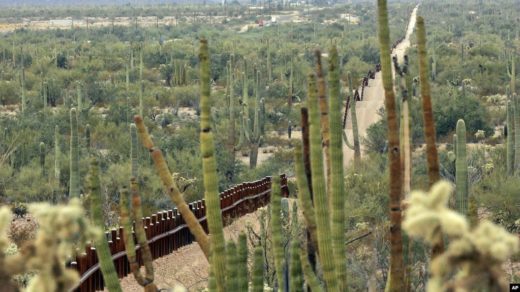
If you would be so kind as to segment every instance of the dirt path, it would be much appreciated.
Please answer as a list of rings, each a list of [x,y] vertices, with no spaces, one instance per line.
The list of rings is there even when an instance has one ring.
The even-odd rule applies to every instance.
[[[377,72],[374,80],[370,80],[368,87],[365,87],[364,100],[356,103],[356,109],[358,129],[360,138],[366,136],[366,132],[369,126],[379,121],[380,117],[377,113],[380,108],[384,106],[384,90],[383,88],[381,72]],[[396,55],[399,61],[403,60],[405,52],[411,44],[410,42],[410,38],[414,31],[418,6],[416,6],[412,12],[406,34],[404,40],[398,44],[392,52],[392,55]],[[354,151],[349,148],[344,144],[343,148],[344,158],[344,168],[348,167],[354,156]],[[347,121],[347,126],[345,131],[350,141],[353,141],[351,121],[349,117]],[[363,147],[362,145],[362,151],[364,151]]]

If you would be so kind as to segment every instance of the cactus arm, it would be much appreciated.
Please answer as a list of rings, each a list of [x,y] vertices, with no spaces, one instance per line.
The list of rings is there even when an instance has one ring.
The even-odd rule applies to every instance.
[[[300,144],[295,144],[295,165],[297,181],[298,193],[298,202],[302,211],[306,224],[307,230],[309,231],[312,245],[317,248],[316,220],[315,216],[314,209],[309,191],[308,185],[307,178],[304,171],[302,147]]]
[[[321,288],[320,282],[318,278],[312,269],[308,258],[307,257],[307,253],[305,249],[301,248],[299,254],[305,281],[307,285],[311,288],[311,291],[316,292],[325,292],[325,291],[322,286]]]
[[[456,142],[457,145],[456,150],[456,196],[457,208],[458,212],[462,214],[467,215],[468,207],[468,170],[466,154],[466,131],[465,124],[463,120],[458,120],[456,128],[457,135]]]
[[[322,142],[320,131],[320,113],[318,109],[318,101],[316,95],[316,85],[314,76],[312,74],[309,79],[308,101],[310,126],[310,147],[312,180],[314,203],[316,213],[316,217],[318,244],[319,255],[322,268],[328,291],[337,291],[336,277],[334,269],[334,256],[332,246],[330,239],[331,233],[329,215],[329,205],[326,190],[326,185],[324,177],[323,161]]]
[[[343,131],[342,135],[342,139],[345,143],[349,149],[354,150],[355,150],[355,148],[353,144],[349,141],[347,134]]]
[[[275,175],[272,180],[271,196],[271,200],[270,204],[271,208],[271,229],[273,246],[274,260],[276,273],[276,277],[278,285],[278,289],[282,290],[284,286],[283,276],[283,267],[285,264],[283,237],[281,214],[281,196],[280,181],[279,177]]]
[[[257,246],[254,251],[253,267],[252,276],[252,287],[251,292],[263,292],[264,290],[264,271],[263,254],[263,250],[262,246]]]
[[[210,245],[209,238],[193,213],[192,213],[173,179],[171,172],[169,171],[164,158],[160,150],[154,147],[154,145],[144,125],[143,119],[139,116],[135,116],[134,119],[142,144],[150,151],[156,170],[160,177],[164,187],[170,198],[174,202],[183,218],[186,222],[190,231],[194,236],[205,255],[207,259],[209,259],[210,251]]]
[[[225,244],[222,219],[220,207],[220,199],[218,191],[218,183],[213,135],[211,126],[210,103],[210,60],[207,39],[201,39],[199,57],[200,65],[200,91],[201,95],[200,100],[201,107],[200,138],[204,186],[204,195],[206,206],[206,212],[209,232],[211,235],[211,241],[212,263],[217,283],[217,290],[222,292],[226,290],[225,285],[225,267],[226,263]]]
[[[330,187],[330,176],[331,172],[330,165],[330,154],[329,150],[330,140],[329,117],[327,100],[325,79],[322,66],[321,57],[321,51],[317,50],[315,52],[316,65],[317,89],[319,105],[320,114],[321,132],[323,152],[325,153],[326,177],[327,181],[326,187],[328,191]]]
[[[247,291],[248,287],[247,259],[248,253],[247,238],[245,233],[241,232],[238,238],[238,250],[237,248],[238,256],[238,260],[237,264],[238,268],[237,278],[238,282],[238,291]]]
[[[390,45],[387,6],[386,0],[378,0],[378,32],[380,47],[380,55],[382,71],[382,78],[385,95],[385,107],[387,115],[388,132],[390,179],[390,207],[390,243],[391,247],[390,264],[391,273],[389,275],[392,284],[388,287],[390,292],[399,291],[403,291],[404,275],[404,267],[402,249],[401,210],[401,197],[402,193],[401,174],[401,163],[399,146],[399,131],[396,110],[395,93],[393,88],[392,67],[390,57]]]
[[[329,146],[331,176],[329,194],[331,198],[330,202],[332,207],[331,222],[332,242],[336,273],[339,291],[346,291],[346,251],[344,242],[345,220],[344,203],[346,199],[345,194],[343,162],[342,134],[346,133],[342,130],[341,119],[341,104],[338,55],[337,49],[334,45],[330,51],[329,66],[329,114],[330,136],[330,148]]]
[[[100,236],[94,243],[105,285],[110,292],[118,291],[122,291],[109,248],[108,243],[104,236]],[[94,224],[100,228],[104,229],[104,220],[102,204],[102,197],[99,176],[99,168],[97,160],[93,158],[90,163],[89,184],[91,208],[91,219]]]
[[[70,174],[69,193],[69,197],[79,197],[80,193],[79,176],[79,150],[78,146],[79,142],[78,131],[78,121],[77,112],[75,108],[70,109],[70,125],[71,129],[70,144]]]

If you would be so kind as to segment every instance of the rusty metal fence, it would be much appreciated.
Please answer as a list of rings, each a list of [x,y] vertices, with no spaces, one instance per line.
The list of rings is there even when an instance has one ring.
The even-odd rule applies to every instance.
[[[160,258],[169,254],[181,247],[191,244],[194,240],[185,222],[176,208],[172,210],[161,211],[142,219],[150,248],[154,259]],[[248,214],[269,203],[271,187],[271,177],[266,177],[260,180],[242,183],[220,193],[220,199],[224,226],[230,224],[232,220]],[[68,265],[77,270],[81,277],[78,286],[74,291],[89,292],[104,289],[104,284],[96,253],[95,248],[88,245],[83,253]],[[107,239],[118,276],[122,278],[131,273],[125,250],[125,246],[122,235],[123,226],[105,233]],[[204,199],[189,204],[190,208],[206,231],[208,233]],[[289,193],[286,175],[281,174],[281,186],[283,196],[288,197]],[[139,264],[143,265],[139,244],[135,246]]]

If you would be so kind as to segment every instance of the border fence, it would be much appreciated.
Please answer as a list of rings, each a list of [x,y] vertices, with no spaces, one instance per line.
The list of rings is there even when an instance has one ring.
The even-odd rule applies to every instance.
[[[176,208],[171,210],[161,211],[142,219],[153,259],[165,256],[182,247],[193,243],[194,239],[181,215]],[[232,220],[248,214],[269,203],[271,188],[271,176],[255,181],[242,183],[220,193],[220,198],[223,222],[225,226],[230,224]],[[80,275],[80,282],[74,291],[81,292],[90,292],[104,289],[104,284],[95,248],[88,244],[85,251],[68,265],[77,270]],[[119,279],[131,273],[125,250],[125,246],[122,235],[123,227],[119,227],[105,233]],[[189,204],[190,208],[207,233],[208,233],[204,199]],[[282,173],[281,180],[282,196],[289,197],[286,175]],[[143,265],[139,244],[136,244],[136,252],[138,264]]]

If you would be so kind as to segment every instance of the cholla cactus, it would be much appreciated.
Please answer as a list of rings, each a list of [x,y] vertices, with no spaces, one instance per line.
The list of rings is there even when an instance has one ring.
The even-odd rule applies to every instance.
[[[3,252],[8,245],[6,234],[12,215],[8,208],[4,207],[0,209],[0,278],[4,291],[17,291],[16,285],[8,282],[13,276],[35,270],[36,274],[30,281],[26,291],[67,291],[73,288],[79,279],[77,272],[66,268],[64,264],[74,252],[77,247],[81,248],[89,239],[102,236],[101,232],[90,225],[79,200],[73,198],[68,205],[53,205],[46,203],[31,204],[28,209],[40,224],[38,231],[34,240],[29,240],[17,254],[7,255]]]
[[[449,197],[453,191],[453,187],[448,182],[442,181],[435,184],[428,193],[420,192],[412,192],[409,207],[405,214],[406,218],[403,223],[403,228],[411,236],[421,238],[431,244],[435,242],[434,234],[439,228],[450,240],[450,244],[445,251],[433,260],[430,265],[430,269],[432,276],[427,287],[427,291],[450,291],[454,289],[463,289],[460,291],[470,291],[486,284],[490,291],[507,291],[507,280],[501,266],[507,259],[519,250],[519,239],[515,236],[508,233],[502,228],[488,221],[484,220],[476,227],[472,229],[466,218],[458,213],[447,208]],[[450,276],[458,270],[452,280]]]

